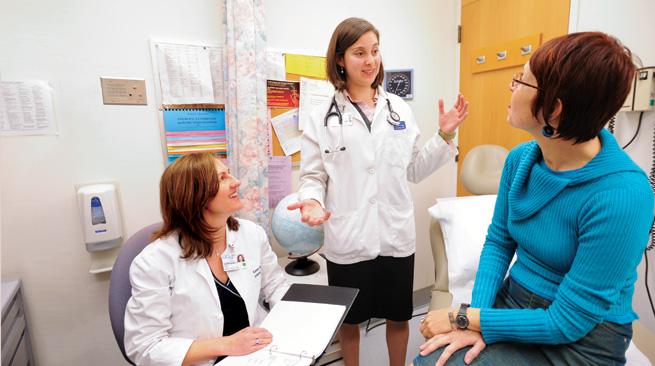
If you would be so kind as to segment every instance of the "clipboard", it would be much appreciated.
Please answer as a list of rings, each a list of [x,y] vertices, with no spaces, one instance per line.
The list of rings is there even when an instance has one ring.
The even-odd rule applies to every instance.
[[[288,365],[291,360],[297,365],[314,365],[325,355],[327,350],[332,343],[341,325],[352,305],[360,289],[332,286],[297,284],[292,284],[287,292],[271,311],[262,324],[273,333],[285,337],[284,341],[271,343],[266,347],[250,354],[239,356],[230,356],[220,361],[217,365],[232,366],[255,365]],[[324,326],[329,323],[329,327],[316,327],[302,335],[298,338],[297,330],[289,327],[294,324],[289,317],[298,317],[302,319],[316,319],[317,314],[324,321]],[[315,347],[305,348],[307,344],[301,345],[305,339],[316,343]],[[320,335],[320,344],[313,336]],[[290,336],[288,330],[295,334]],[[266,323],[269,319],[273,319],[270,323]],[[329,333],[333,326],[333,331]],[[313,334],[308,336],[308,332]]]
[[[309,302],[321,303],[345,306],[345,311],[326,348],[321,355],[316,358],[314,362],[318,362],[326,353],[327,349],[334,339],[337,334],[340,327],[347,315],[360,289],[345,287],[304,284],[292,284],[287,292],[281,300],[286,301]]]

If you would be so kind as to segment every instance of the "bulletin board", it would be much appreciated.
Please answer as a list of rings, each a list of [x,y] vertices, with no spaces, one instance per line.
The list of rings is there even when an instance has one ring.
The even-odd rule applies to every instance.
[[[310,71],[305,74],[293,73],[286,73],[286,80],[291,81],[300,81],[300,77],[311,79],[321,80],[325,80],[325,77],[319,77]],[[279,142],[277,135],[273,129],[271,129],[273,141],[272,142],[272,150],[273,156],[285,156],[284,152]],[[293,110],[293,108],[280,108],[270,107],[271,114],[271,118],[278,116],[289,111]],[[301,152],[299,151],[291,155],[292,161],[294,163],[299,163],[300,161]],[[287,66],[288,64],[288,57],[292,56],[299,57],[306,57],[302,56],[286,54],[287,60]],[[317,57],[313,57],[305,56],[313,60],[317,60]],[[325,59],[321,57],[321,62]],[[323,65],[322,70],[325,70]]]

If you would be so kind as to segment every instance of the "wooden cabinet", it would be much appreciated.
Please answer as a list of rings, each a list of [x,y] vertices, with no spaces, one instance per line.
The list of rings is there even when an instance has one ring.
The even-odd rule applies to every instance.
[[[34,361],[30,341],[26,318],[23,304],[22,287],[22,283],[21,279],[2,281],[1,295],[2,309],[2,321],[1,330],[2,334],[1,363],[2,366],[34,366]]]

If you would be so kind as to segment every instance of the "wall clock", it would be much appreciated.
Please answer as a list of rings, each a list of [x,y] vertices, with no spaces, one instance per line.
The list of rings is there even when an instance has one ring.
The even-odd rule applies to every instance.
[[[395,94],[404,99],[411,99],[414,97],[413,88],[413,69],[406,69],[402,70],[386,70],[384,83],[385,91]]]

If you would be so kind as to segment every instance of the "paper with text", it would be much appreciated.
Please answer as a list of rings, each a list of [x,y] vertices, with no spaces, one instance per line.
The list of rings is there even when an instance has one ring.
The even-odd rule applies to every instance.
[[[214,89],[211,62],[222,57],[211,56],[210,48],[203,46],[198,46],[157,43],[157,62],[162,94],[162,104],[190,104],[215,103]],[[220,80],[222,86],[224,81]]]
[[[222,366],[291,366],[311,365],[314,358],[319,357],[327,347],[334,333],[339,325],[346,308],[342,305],[289,301],[280,301],[271,311],[260,326],[270,331],[273,335],[273,342],[263,349],[248,355],[228,357],[218,364]]]
[[[300,94],[299,117],[299,129],[304,131],[304,127],[309,117],[310,112],[316,107],[322,104],[326,100],[330,98],[334,95],[334,88],[332,84],[326,81],[305,78],[301,77],[300,80]]]
[[[292,193],[292,184],[291,180],[292,164],[291,157],[287,156],[269,156],[268,169],[269,187],[268,185],[269,201],[269,207],[275,208],[277,205],[283,198]]]
[[[2,84],[1,123],[1,136],[32,135],[57,135],[57,130],[52,100],[51,89],[47,81],[3,81]]]
[[[300,150],[301,146],[302,131],[299,130],[298,125],[298,109],[293,109],[271,119],[271,123],[274,129],[285,155],[289,156]]]

